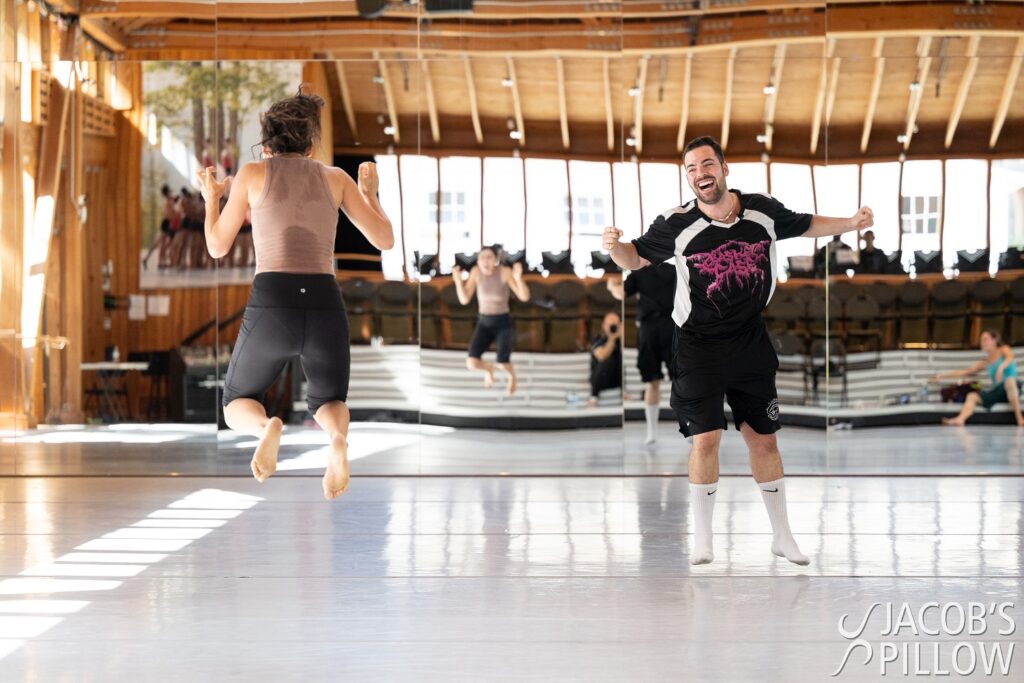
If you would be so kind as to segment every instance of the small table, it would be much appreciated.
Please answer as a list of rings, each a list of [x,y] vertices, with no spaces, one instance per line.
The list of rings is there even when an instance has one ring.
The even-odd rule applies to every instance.
[[[126,372],[133,371],[145,372],[149,367],[149,362],[121,362],[104,361],[80,363],[80,367],[83,372],[94,371],[98,373],[98,381],[101,392],[101,398],[99,407],[100,417],[107,417],[116,422],[122,421],[124,417],[119,410],[114,397],[116,391],[113,386],[114,380],[123,376]],[[104,412],[105,407],[108,412]]]

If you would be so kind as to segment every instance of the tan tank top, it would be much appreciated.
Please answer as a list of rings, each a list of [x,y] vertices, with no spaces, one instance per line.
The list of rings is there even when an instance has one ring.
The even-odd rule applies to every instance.
[[[322,162],[304,157],[277,157],[265,159],[265,178],[263,191],[251,207],[251,220],[256,262],[256,273],[267,272],[312,273],[334,274],[334,248],[338,217],[338,210],[325,174],[325,168]]]
[[[479,313],[483,315],[500,315],[509,313],[509,287],[502,279],[502,272],[500,267],[496,266],[491,276],[485,276],[482,270],[477,270],[477,283],[476,292]]]

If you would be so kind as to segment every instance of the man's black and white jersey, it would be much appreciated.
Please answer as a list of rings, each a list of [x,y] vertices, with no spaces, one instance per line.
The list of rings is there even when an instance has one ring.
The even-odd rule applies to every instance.
[[[741,207],[736,223],[728,224],[715,221],[699,210],[695,199],[658,217],[643,236],[633,241],[639,255],[653,265],[674,258],[677,273],[673,319],[682,330],[707,338],[726,338],[750,326],[760,315],[774,292],[778,267],[775,244],[777,240],[800,236],[809,229],[813,215],[793,212],[767,194],[746,194],[732,190],[739,198]]]

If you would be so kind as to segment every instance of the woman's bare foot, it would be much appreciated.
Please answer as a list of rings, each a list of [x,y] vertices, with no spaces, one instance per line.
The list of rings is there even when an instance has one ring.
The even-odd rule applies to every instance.
[[[512,396],[515,392],[517,388],[517,379],[515,373],[508,373],[507,378],[507,383],[505,392],[506,396]]]
[[[1017,415],[1016,416],[1016,422],[1018,427],[1024,427],[1024,415],[1020,414],[1019,414]]]
[[[956,426],[964,426],[966,421],[957,416],[953,418],[943,418],[941,422],[945,425]]]
[[[328,457],[327,468],[323,477],[323,488],[325,499],[334,500],[346,491],[349,483],[349,472],[347,456],[347,441],[344,435],[339,435],[332,438]]]
[[[283,425],[282,421],[278,417],[273,417],[268,420],[255,452],[251,461],[251,469],[254,477],[261,483],[265,481],[276,471],[280,441]]]
[[[494,384],[494,370],[489,368],[484,370],[484,384],[485,388],[492,388]]]

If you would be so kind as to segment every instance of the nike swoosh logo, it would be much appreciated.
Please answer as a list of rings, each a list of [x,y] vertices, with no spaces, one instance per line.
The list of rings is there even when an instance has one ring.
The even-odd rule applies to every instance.
[[[769,492],[777,492],[778,490],[778,488],[774,488],[772,489],[762,489],[762,491]]]
[[[717,492],[717,488],[716,490],[710,491],[707,492],[707,495],[711,495]]]

